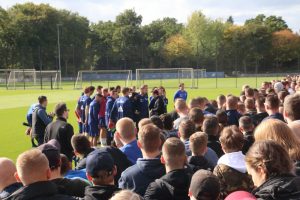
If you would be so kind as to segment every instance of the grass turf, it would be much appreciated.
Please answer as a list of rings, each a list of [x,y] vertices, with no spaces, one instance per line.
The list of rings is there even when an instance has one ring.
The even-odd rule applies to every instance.
[[[78,90],[74,90],[72,84],[64,82],[63,89],[59,90],[39,90],[35,89],[31,90],[5,90],[4,88],[0,88],[0,114],[1,118],[0,123],[1,128],[0,135],[0,157],[8,157],[15,160],[20,153],[32,147],[31,146],[30,138],[24,134],[26,128],[21,123],[26,121],[26,113],[30,105],[36,102],[39,95],[47,95],[49,104],[47,108],[48,112],[53,110],[54,105],[58,102],[66,102],[71,112],[68,120],[73,126],[76,132],[78,129],[77,124],[73,110],[74,111],[76,105],[76,101],[82,91]],[[248,84],[255,88],[256,84],[256,78],[240,78],[237,80],[230,78],[225,78],[221,79],[218,79],[218,88],[216,88],[216,79],[199,79],[198,83],[199,89],[187,89],[188,93],[188,99],[199,96],[204,96],[210,99],[215,99],[220,94],[231,94],[238,95],[243,84]],[[172,87],[171,89],[166,89],[168,98],[169,100],[168,111],[171,111],[173,107],[173,95],[177,89],[176,88],[178,84],[178,80],[149,80],[143,82],[149,84],[149,89],[154,86],[159,86],[161,82],[163,86]],[[257,83],[259,84],[265,80],[269,80],[272,78],[258,78]],[[108,83],[99,82],[93,82],[93,85],[101,84],[108,87]],[[114,83],[117,84],[124,85],[124,81]],[[133,85],[137,84],[133,80]]]

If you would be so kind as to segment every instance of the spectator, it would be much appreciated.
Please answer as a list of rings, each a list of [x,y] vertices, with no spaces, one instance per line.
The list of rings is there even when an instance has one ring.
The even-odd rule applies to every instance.
[[[221,187],[221,195],[223,199],[232,192],[240,190],[251,191],[253,188],[253,183],[250,176],[248,175],[244,159],[246,157],[242,153],[242,149],[244,141],[243,135],[236,126],[230,126],[223,129],[220,139],[222,148],[225,153],[219,160],[217,165],[214,170],[214,174],[219,178]]]
[[[203,97],[198,97],[197,100],[199,104],[199,107],[202,111],[205,117],[206,116],[213,116],[214,114],[210,112],[206,109],[208,107],[206,107],[208,103],[208,102],[207,98]]]
[[[240,115],[242,115],[246,114],[246,108],[244,102],[238,101],[237,106],[237,110]]]
[[[121,191],[115,194],[110,200],[142,200],[142,198],[137,194],[129,190],[121,190]]]
[[[145,118],[141,120],[140,120],[138,124],[138,128],[139,130],[143,127],[142,126],[149,124],[153,124],[151,120],[149,118]]]
[[[244,144],[242,150],[243,154],[246,154],[247,152],[254,142],[254,132],[253,134],[254,129],[254,125],[252,119],[248,116],[244,116],[239,119],[239,128],[242,133],[243,133],[244,137]]]
[[[116,137],[118,137],[120,139],[124,146],[119,149],[127,156],[127,158],[133,163],[131,164],[136,164],[136,162],[138,158],[142,158],[142,153],[140,149],[138,148],[137,144],[136,135],[136,131],[134,123],[132,119],[128,118],[123,118],[119,120],[116,125]]]
[[[194,98],[189,101],[188,107],[190,110],[194,108],[199,108],[200,104],[199,106],[199,102],[197,98]]]
[[[254,94],[255,96],[254,90],[252,88],[248,87],[249,88],[245,88],[245,91],[244,89],[245,93],[246,99],[254,99]]]
[[[179,139],[175,138],[170,138],[166,140],[163,146],[161,160],[165,165],[166,170],[167,174],[151,183],[148,187],[145,194],[144,199],[147,200],[153,199],[160,200],[172,199],[189,200],[188,193],[191,177],[190,175],[184,167],[186,162],[186,158],[185,147],[183,143]]]
[[[288,124],[289,127],[297,138],[298,138],[299,141],[300,139],[300,124],[298,120],[296,121],[294,121]]]
[[[189,191],[190,199],[193,200],[218,200],[220,195],[220,184],[218,179],[214,174],[209,171],[203,170],[198,170],[193,176],[191,182]]]
[[[153,115],[155,116],[151,116],[150,119],[152,123],[162,131],[164,129],[164,125],[162,121],[159,116]]]
[[[184,83],[180,83],[179,85],[179,89],[174,95],[174,103],[177,99],[181,99],[185,101],[187,100],[187,97],[188,95],[184,88]]]
[[[168,113],[166,114],[160,115],[160,119],[162,120],[164,129],[163,128],[163,133],[165,136],[165,138],[176,137],[178,137],[178,131],[173,128],[173,123],[171,115]]]
[[[75,155],[80,159],[76,166],[76,170],[86,169],[86,159],[87,155],[93,151],[95,150],[92,147],[91,149],[91,145],[87,137],[83,135],[74,135],[71,139],[71,143],[74,150]]]
[[[245,100],[245,105],[246,111],[245,115],[248,116],[254,121],[255,117],[257,113],[255,104],[255,100],[251,98],[249,98]],[[257,124],[256,121],[255,124]]]
[[[221,96],[220,94],[217,98],[218,109],[221,110],[225,110],[226,108],[226,104],[225,106],[226,102],[226,97],[225,96],[221,94]]]
[[[286,151],[281,145],[273,141],[267,140],[265,141],[259,141],[255,143],[249,150],[245,158],[247,170],[252,177],[253,182],[256,187],[252,192],[258,199],[300,199],[300,177],[295,177],[292,173],[293,164]]]
[[[40,150],[36,149],[33,149],[26,151],[19,155],[17,159],[16,166],[17,168],[16,179],[25,186],[15,192],[10,196],[5,199],[10,200],[17,200],[15,199],[30,200],[34,199],[37,200],[72,200],[75,198],[67,196],[58,194],[57,186],[52,182],[48,181],[50,177],[49,163],[46,157]]]
[[[284,120],[283,115],[279,113],[279,110],[280,102],[277,96],[278,95],[268,95],[265,100],[265,106],[266,112],[267,112],[269,116],[264,119],[265,120],[272,119],[276,119],[280,120],[284,122]]]
[[[238,101],[237,97],[231,96],[230,95],[227,99],[226,104],[226,113],[228,117],[228,125],[237,125],[238,127],[238,121],[241,116],[241,115],[242,114],[238,113],[237,108]]]
[[[45,130],[47,125],[50,124],[53,119],[54,114],[50,112],[49,116],[46,112],[46,108],[48,104],[48,101],[46,96],[39,96],[38,98],[39,104],[38,104],[33,112],[32,117],[32,135],[31,133],[32,138],[36,139],[38,143],[38,147],[39,146],[44,143]]]
[[[160,143],[161,145],[160,134],[161,130],[152,124],[144,125],[140,130],[138,134],[138,145],[142,152],[144,158],[139,158],[136,164],[128,168],[123,172],[119,181],[119,187],[123,189],[129,189],[142,196],[143,196],[149,184],[157,179],[161,177],[165,174],[165,170],[164,166],[160,161]]]
[[[114,177],[117,173],[117,168],[115,164],[113,159],[109,153],[102,152],[97,150],[95,150],[87,156],[87,162],[86,166],[87,176],[90,182],[92,182],[93,186],[87,186],[85,189],[85,195],[84,199],[87,200],[98,200],[96,199],[106,200],[110,199],[115,192],[119,191],[119,190],[115,185],[114,181]]]
[[[244,191],[238,191],[234,192],[228,195],[225,199],[226,200],[256,200],[256,197],[252,194],[248,192]]]
[[[196,131],[201,131],[201,129],[204,119],[204,115],[201,109],[199,108],[193,108],[189,111],[188,116],[188,117],[195,125]]]
[[[187,156],[191,156],[190,143],[189,139],[192,134],[196,132],[195,129],[195,124],[190,120],[185,120],[181,122],[179,126],[178,133],[179,136],[181,141],[184,143],[185,147],[185,151],[187,155]]]
[[[288,153],[292,161],[294,161],[294,165],[296,170],[296,174],[300,176],[300,143],[299,141],[287,124],[279,120],[274,119],[270,119],[261,123],[256,129],[254,135],[255,141],[272,140],[280,144]]]
[[[46,143],[52,139],[54,139],[58,141],[60,145],[60,152],[68,157],[69,161],[71,162],[74,155],[73,150],[73,148],[71,144],[71,139],[74,134],[74,130],[72,125],[66,122],[69,116],[69,110],[66,105],[65,103],[58,103],[55,107],[55,111],[54,111],[57,118],[55,122],[52,122],[46,127],[45,134],[44,142]]]
[[[299,93],[295,93],[297,94],[287,96],[284,103],[284,117],[288,123],[289,124],[294,121],[298,121],[300,124],[300,110],[299,112],[300,104],[300,95]]]
[[[190,147],[192,154],[192,155],[188,157],[188,164],[191,168],[194,173],[200,169],[202,169],[212,171],[213,167],[209,162],[204,156],[206,154],[207,150],[207,144],[208,138],[207,134],[201,132],[197,132],[192,135],[191,135],[189,140],[190,142]]]
[[[166,113],[167,112],[166,109],[164,101],[162,96],[159,95],[159,92],[156,88],[152,93],[153,97],[153,98],[152,102],[153,101],[152,105],[150,102],[149,108],[150,112],[150,116],[155,116],[153,115],[160,116],[162,114]]]
[[[70,179],[79,179],[88,181],[87,180],[86,173],[86,169],[78,170],[72,170],[72,164],[64,154],[60,154],[61,164],[60,173],[62,177]]]
[[[185,101],[181,99],[179,99],[175,101],[175,109],[179,116],[179,118],[177,118],[174,122],[173,128],[176,130],[178,130],[179,126],[181,122],[182,121],[188,119],[188,113],[189,111],[187,105]]]
[[[254,117],[254,121],[255,121],[257,125],[261,123],[263,120],[265,118],[269,116],[265,109],[265,104],[264,106],[265,100],[266,99],[262,96],[257,99],[256,98],[255,104],[255,108],[256,106],[257,113]]]
[[[85,187],[89,185],[90,184],[86,181],[81,180],[83,179],[73,179],[63,178],[61,175],[61,164],[60,153],[58,149],[54,146],[50,144],[46,143],[42,145],[37,148],[47,157],[49,165],[50,171],[50,175],[49,180],[56,185],[57,185],[58,191],[59,194],[63,194],[71,196],[80,197],[84,197],[84,193]]]
[[[205,119],[203,123],[203,128],[202,126],[203,132],[205,132],[208,136],[208,147],[215,151],[219,158],[220,157],[224,154],[224,153],[222,149],[221,145],[219,141],[219,137],[218,134],[219,130],[219,126],[218,121],[216,117],[209,117]]]
[[[13,161],[7,158],[2,157],[1,159],[0,157],[0,178],[1,176],[0,183],[0,199],[3,199],[9,196],[23,186],[22,185],[22,184],[18,182],[17,181],[14,175],[15,175],[16,171],[16,167],[13,162]]]
[[[228,117],[225,111],[223,110],[219,110],[216,112],[216,116],[218,120],[220,128],[222,129],[228,125]]]

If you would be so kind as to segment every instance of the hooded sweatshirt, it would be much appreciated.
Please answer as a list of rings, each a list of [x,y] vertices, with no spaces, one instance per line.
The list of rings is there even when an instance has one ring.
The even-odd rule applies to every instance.
[[[125,189],[129,189],[133,191],[142,196],[143,196],[149,184],[157,179],[161,178],[165,173],[165,168],[163,164],[161,162],[159,158],[149,159],[139,158],[136,164],[128,168],[121,174],[121,178],[119,180],[119,188]]]
[[[227,153],[222,156],[218,161],[218,164],[221,164],[226,165],[242,173],[246,173],[247,169],[246,168],[245,159],[244,161],[245,157],[240,150],[237,152]]]

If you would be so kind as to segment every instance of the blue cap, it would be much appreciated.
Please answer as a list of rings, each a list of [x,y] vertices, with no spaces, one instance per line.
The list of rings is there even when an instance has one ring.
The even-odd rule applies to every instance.
[[[100,151],[99,149],[96,149],[87,156],[86,163],[86,170],[89,175],[93,177],[97,177],[98,172],[101,171],[107,171],[109,172],[113,170],[114,166],[114,161],[111,155],[107,152]]]

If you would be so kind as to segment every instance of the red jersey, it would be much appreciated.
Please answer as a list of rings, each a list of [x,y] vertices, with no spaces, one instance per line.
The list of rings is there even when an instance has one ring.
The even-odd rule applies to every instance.
[[[100,104],[99,118],[100,117],[105,117],[106,105],[106,101],[107,101],[106,97],[102,97]]]

